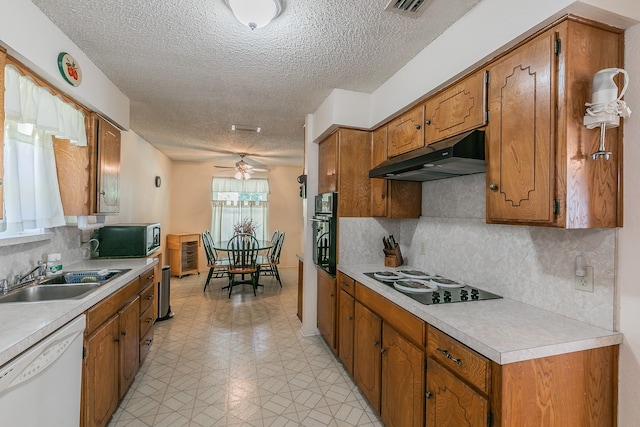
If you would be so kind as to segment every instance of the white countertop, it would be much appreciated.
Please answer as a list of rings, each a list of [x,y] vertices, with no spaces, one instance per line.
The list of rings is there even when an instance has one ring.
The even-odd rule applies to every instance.
[[[102,286],[82,299],[24,303],[0,303],[0,323],[2,330],[0,334],[0,366],[1,366],[67,323],[144,272],[151,269],[158,260],[154,258],[89,260],[64,266],[63,271],[70,271],[110,268],[115,269],[132,269]]]
[[[384,267],[379,264],[370,265],[339,265],[338,270],[393,302],[488,358],[500,364],[506,364],[526,360],[613,345],[620,344],[623,338],[622,334],[591,325],[523,303],[506,298],[490,300],[436,305],[424,305],[402,293],[365,275],[366,272],[390,271],[412,268],[405,265],[397,269]]]

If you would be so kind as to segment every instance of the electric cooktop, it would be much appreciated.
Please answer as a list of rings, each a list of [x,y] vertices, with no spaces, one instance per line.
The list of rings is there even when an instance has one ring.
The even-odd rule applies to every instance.
[[[467,302],[502,298],[502,297],[487,291],[438,276],[416,270],[401,270],[397,272],[377,272],[363,273],[367,276],[390,287],[394,288],[421,303],[427,305]]]

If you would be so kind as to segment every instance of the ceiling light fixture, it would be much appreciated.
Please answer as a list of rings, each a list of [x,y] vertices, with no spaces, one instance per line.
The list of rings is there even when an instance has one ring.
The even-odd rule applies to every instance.
[[[282,9],[281,0],[224,0],[240,23],[247,26],[253,30],[257,28],[263,27],[270,23],[272,19],[279,15]]]
[[[246,171],[242,170],[238,170],[234,175],[235,179],[240,180],[247,180],[251,179],[251,175]]]

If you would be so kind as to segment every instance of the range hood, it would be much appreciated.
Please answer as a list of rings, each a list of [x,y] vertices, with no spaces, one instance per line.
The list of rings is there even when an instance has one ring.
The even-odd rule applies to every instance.
[[[485,156],[485,131],[474,130],[463,134],[449,138],[419,149],[392,158],[384,162],[369,172],[369,177],[408,181],[426,181],[484,172],[486,171]]]

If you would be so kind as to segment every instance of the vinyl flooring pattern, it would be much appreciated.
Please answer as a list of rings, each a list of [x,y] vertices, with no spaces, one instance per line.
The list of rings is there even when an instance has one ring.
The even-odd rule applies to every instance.
[[[297,269],[281,269],[283,288],[271,277],[260,277],[265,289],[260,288],[256,297],[249,286],[234,289],[231,298],[221,288],[227,279],[213,279],[206,291],[202,290],[206,274],[171,278],[171,307],[176,316],[172,319],[156,323],[154,343],[133,384],[110,421],[108,427],[135,426],[256,426],[384,426],[344,368],[320,336],[302,337],[301,324],[297,317]]]

